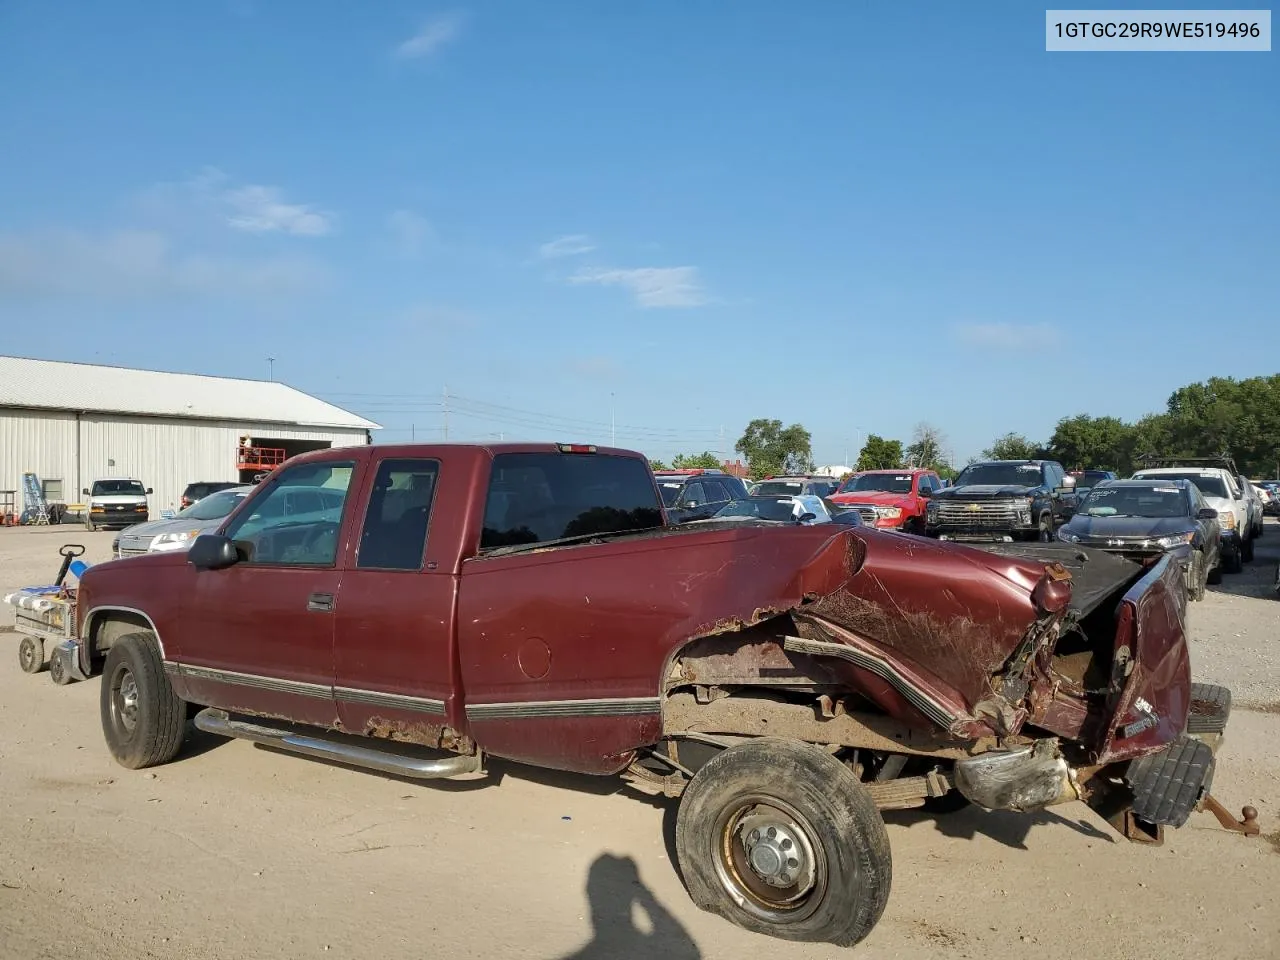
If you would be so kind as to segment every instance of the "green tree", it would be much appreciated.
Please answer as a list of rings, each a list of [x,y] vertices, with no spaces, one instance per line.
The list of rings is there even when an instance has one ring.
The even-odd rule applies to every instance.
[[[793,424],[784,428],[781,419],[755,419],[749,423],[735,446],[735,450],[746,458],[752,475],[758,477],[773,475],[810,472],[813,468],[811,433],[799,424]]]
[[[1059,461],[1068,469],[1099,469],[1120,471],[1128,462],[1134,427],[1116,418],[1109,416],[1095,417],[1085,414],[1059,420],[1048,446],[1048,455]]]
[[[912,441],[906,449],[905,463],[909,466],[941,472],[944,467],[949,469],[950,465],[944,450],[947,439],[940,429],[926,422],[920,422],[914,428]]]
[[[716,469],[722,467],[722,461],[717,455],[707,451],[697,454],[677,454],[672,461],[672,468],[677,469]]]
[[[888,469],[901,467],[904,455],[902,443],[898,440],[888,440],[876,434],[869,434],[859,454],[855,468],[860,471],[865,470]]]
[[[657,471],[665,470],[669,469],[667,465],[664,461],[650,458],[649,463],[652,471]]]
[[[1037,445],[1022,435],[1011,432],[996,439],[991,446],[983,451],[983,458],[994,460],[1018,460],[1035,458],[1039,450]]]

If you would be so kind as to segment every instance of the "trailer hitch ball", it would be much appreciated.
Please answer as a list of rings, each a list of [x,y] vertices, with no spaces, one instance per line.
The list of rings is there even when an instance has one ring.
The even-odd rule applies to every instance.
[[[1218,801],[1211,794],[1206,794],[1200,804],[1200,809],[1205,810],[1213,814],[1223,828],[1251,837],[1260,835],[1260,827],[1257,821],[1258,812],[1254,806],[1244,806],[1241,811],[1242,818],[1238,820]]]

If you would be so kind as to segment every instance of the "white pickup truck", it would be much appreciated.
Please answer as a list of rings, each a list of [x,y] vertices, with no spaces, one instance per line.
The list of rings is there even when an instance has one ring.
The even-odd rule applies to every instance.
[[[152,488],[145,488],[139,480],[131,478],[104,478],[93,481],[92,486],[81,491],[86,498],[84,512],[85,529],[92,532],[99,528],[117,527],[121,528],[147,522],[149,518],[148,496],[153,493]]]

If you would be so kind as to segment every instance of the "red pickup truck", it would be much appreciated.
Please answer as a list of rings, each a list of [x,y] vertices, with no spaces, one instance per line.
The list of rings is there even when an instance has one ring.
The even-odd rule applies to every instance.
[[[856,508],[865,524],[881,529],[893,529],[923,535],[926,530],[926,518],[927,498],[942,487],[942,480],[934,471],[917,469],[900,469],[896,470],[871,470],[859,472],[847,478],[830,498],[834,503]]]
[[[568,771],[617,776],[652,793],[680,798],[676,841],[682,876],[695,903],[744,927],[788,939],[854,944],[872,930],[888,900],[893,865],[880,810],[920,807],[940,813],[967,803],[1019,812],[1084,798],[1132,839],[1156,840],[1207,803],[1216,745],[1230,710],[1225,688],[1192,685],[1183,628],[1184,581],[1164,558],[1145,565],[1060,544],[1002,544],[987,551],[836,524],[666,523],[653,476],[641,454],[580,444],[364,446],[303,454],[278,467],[214,533],[200,536],[187,553],[158,553],[94,565],[80,581],[76,636],[57,650],[79,677],[102,669],[101,716],[107,747],[124,767],[144,768],[176,758],[187,726],[404,776],[434,779],[482,772],[487,755]]]

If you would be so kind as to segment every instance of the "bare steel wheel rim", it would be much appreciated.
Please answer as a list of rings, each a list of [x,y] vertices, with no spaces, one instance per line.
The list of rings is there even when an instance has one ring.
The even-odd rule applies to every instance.
[[[792,923],[804,920],[816,910],[825,896],[828,883],[828,867],[824,851],[808,821],[790,805],[774,797],[752,796],[737,801],[723,811],[715,824],[713,858],[717,876],[724,890],[740,908],[761,919],[774,923]]]
[[[112,676],[110,702],[112,719],[118,731],[126,737],[131,736],[136,726],[138,717],[139,695],[136,681],[130,669],[122,666]]]

